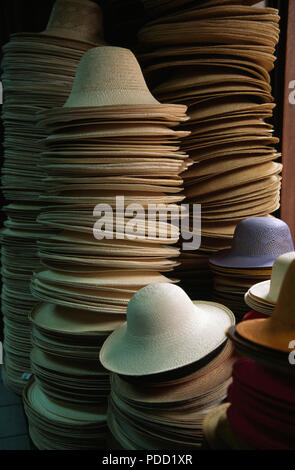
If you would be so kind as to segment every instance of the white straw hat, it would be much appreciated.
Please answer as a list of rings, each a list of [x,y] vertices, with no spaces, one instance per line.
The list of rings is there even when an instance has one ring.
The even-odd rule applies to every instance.
[[[105,342],[100,353],[100,361],[106,369],[123,375],[140,376],[160,373],[176,369],[193,363],[203,358],[222,344],[226,340],[225,331],[236,322],[233,313],[225,307],[219,304],[211,302],[196,301],[192,302],[185,292],[180,287],[167,283],[155,283],[141,289],[133,296],[128,305],[126,323],[114,331]]]
[[[251,287],[246,295],[256,298],[267,303],[275,304],[278,299],[282,284],[289,266],[295,258],[295,252],[293,251],[282,255],[277,258],[273,266],[271,280],[264,281],[256,284]]]
[[[104,43],[103,36],[103,26],[101,10],[97,4],[89,0],[56,0],[53,7],[46,29],[40,34],[60,37],[67,39],[91,43],[94,45]]]
[[[140,67],[134,54],[128,49],[117,47],[95,47],[86,52],[79,63],[72,90],[70,96],[63,107],[86,107],[116,105],[142,105],[147,104],[158,105],[160,104],[151,94],[147,86]]]

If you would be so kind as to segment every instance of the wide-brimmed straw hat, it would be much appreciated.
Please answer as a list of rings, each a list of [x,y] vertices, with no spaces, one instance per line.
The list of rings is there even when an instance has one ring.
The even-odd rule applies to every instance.
[[[127,314],[127,322],[116,330],[105,342],[100,353],[100,359],[104,367],[113,372],[129,376],[141,376],[165,372],[182,367],[200,360],[224,342],[226,329],[235,322],[233,313],[225,307],[214,302],[192,301],[180,287],[166,283],[156,283],[142,288],[133,296],[128,305]]]
[[[295,304],[294,300],[295,270],[295,260],[293,260],[288,269],[281,288],[280,294],[272,315],[270,318],[245,321],[239,324],[236,329],[239,334],[244,338],[255,343],[280,351],[290,352],[290,344],[295,338]]]
[[[294,249],[291,233],[287,224],[281,220],[273,217],[253,217],[241,221],[236,228],[231,249],[227,250],[222,250],[210,258],[210,263],[218,266],[244,268],[271,267],[277,257]]]

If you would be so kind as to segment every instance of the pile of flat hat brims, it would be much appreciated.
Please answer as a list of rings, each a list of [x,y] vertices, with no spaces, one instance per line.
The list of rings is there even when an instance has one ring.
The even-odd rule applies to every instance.
[[[55,5],[46,30],[40,33],[18,33],[12,35],[9,42],[3,47],[2,74],[4,100],[2,117],[4,125],[4,162],[2,172],[2,188],[5,198],[12,202],[3,208],[8,217],[4,224],[4,229],[1,234],[2,250],[2,277],[3,281],[2,306],[5,328],[4,337],[5,363],[3,367],[4,380],[8,387],[17,393],[21,393],[24,385],[23,374],[30,372],[30,362],[29,355],[31,347],[28,314],[36,302],[30,291],[31,274],[40,266],[36,242],[52,233],[51,229],[40,224],[36,219],[45,203],[38,198],[44,190],[44,170],[39,166],[40,156],[40,139],[45,136],[44,131],[36,126],[38,119],[35,115],[43,109],[64,104],[70,92],[78,63],[82,55],[90,48],[102,42],[100,35],[102,31],[100,10],[98,6],[89,1],[83,2],[85,7],[83,19],[79,13],[82,4],[77,0],[58,0]],[[77,15],[79,27],[73,34],[73,25],[77,23]]]
[[[35,381],[29,384],[25,392],[26,408],[33,441],[37,447],[50,449],[75,448],[76,440],[71,440],[71,432],[58,439],[64,430],[65,421],[51,417],[53,428],[47,431],[41,410],[36,404],[37,394],[65,409],[83,406],[97,427],[90,430],[97,439],[89,440],[86,431],[77,448],[93,448],[105,445],[107,397],[110,390],[109,373],[99,363],[100,345],[113,330],[124,322],[128,302],[135,292],[143,286],[156,282],[175,282],[164,275],[177,265],[178,248],[171,246],[178,241],[179,229],[167,221],[151,220],[155,235],[148,237],[147,212],[149,204],[176,204],[184,198],[180,195],[182,180],[179,174],[190,164],[187,155],[179,150],[179,139],[187,135],[187,131],[175,131],[174,127],[187,119],[185,105],[163,105],[156,101],[147,89],[141,70],[134,55],[129,50],[115,47],[96,47],[87,52],[80,62],[70,96],[64,106],[44,111],[38,115],[39,123],[49,136],[44,139],[40,166],[47,175],[44,179],[45,190],[40,199],[44,205],[37,222],[59,233],[40,239],[38,245],[42,268],[35,272],[31,287],[33,296],[42,302],[35,307],[30,316],[33,325],[32,340],[34,347],[31,357]],[[128,224],[132,219],[132,213],[125,218],[125,208],[132,203],[142,204],[142,212],[135,234]],[[95,226],[97,219],[93,210],[99,204],[110,205],[104,214],[106,222],[101,233]],[[88,430],[87,413],[80,417]],[[117,196],[124,197],[121,208],[117,204]]]
[[[194,164],[183,176],[187,203],[201,203],[202,215],[202,237],[200,249],[196,252],[183,251],[180,258],[181,264],[178,275],[182,280],[182,284],[190,293],[205,296],[210,295],[211,279],[207,261],[211,253],[230,246],[236,224],[246,217],[265,216],[277,210],[279,206],[281,164],[273,161],[280,157],[273,145],[279,140],[272,136],[273,126],[265,121],[272,116],[274,105],[272,97],[269,72],[273,69],[275,58],[274,53],[279,35],[277,10],[270,8],[254,8],[248,5],[254,2],[232,2],[218,0],[191,4],[186,1],[162,2],[146,1],[147,12],[158,11],[157,18],[145,25],[139,32],[139,40],[141,47],[140,59],[149,85],[155,96],[163,102],[183,103],[187,105],[190,121],[182,126],[192,132],[184,141],[182,149],[188,152]]]

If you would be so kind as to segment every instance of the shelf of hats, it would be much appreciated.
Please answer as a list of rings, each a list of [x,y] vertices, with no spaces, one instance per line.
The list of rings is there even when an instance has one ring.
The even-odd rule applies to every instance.
[[[250,0],[142,0],[145,14],[133,51],[105,41],[103,10],[92,0],[56,0],[46,29],[40,33],[26,32],[13,34],[3,48],[2,60],[4,148],[2,187],[6,219],[1,234],[2,278],[2,312],[4,324],[4,362],[1,369],[5,387],[22,398],[32,445],[39,450],[271,450],[295,450],[294,370],[290,354],[295,347],[295,312],[294,308],[295,252],[290,228],[279,216],[282,163],[272,116],[275,106],[270,75],[275,66],[280,20],[277,10]]]

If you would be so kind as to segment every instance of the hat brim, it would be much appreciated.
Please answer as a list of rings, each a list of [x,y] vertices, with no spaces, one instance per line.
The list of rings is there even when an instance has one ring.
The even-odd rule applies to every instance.
[[[272,322],[272,317],[265,319],[261,319],[249,320],[241,323],[237,325],[236,330],[239,335],[248,340],[259,345],[267,347],[276,350],[286,352],[290,352],[289,346],[290,342],[294,340],[295,336],[295,331],[292,329],[287,329],[285,330],[276,328],[273,321]]]
[[[181,323],[178,331],[171,334],[168,330],[165,335],[150,335],[148,339],[143,336],[132,336],[127,329],[127,323],[116,329],[106,340],[100,352],[100,360],[103,366],[112,372],[128,376],[140,376],[161,373],[180,368],[200,360],[226,341],[226,330],[235,323],[235,317],[229,309],[220,304],[212,302],[194,301],[195,306],[199,307],[196,311],[196,319],[192,321],[190,330],[181,331]]]
[[[255,298],[250,295],[248,290],[248,292],[244,295],[244,300],[247,306],[248,305],[253,310],[267,315],[271,315],[274,309],[275,305],[269,304],[265,302],[261,299],[261,300]]]
[[[252,286],[249,290],[252,296],[257,299],[260,300],[267,302],[270,306],[270,307],[274,305],[275,303],[270,300],[269,297],[271,282],[272,281],[268,280],[256,284]]]
[[[251,257],[243,256],[235,256],[231,254],[231,249],[219,251],[217,255],[213,256],[209,259],[210,263],[217,266],[232,268],[262,268],[267,267],[271,268],[275,260],[279,255],[279,254],[274,255],[270,256]]]

